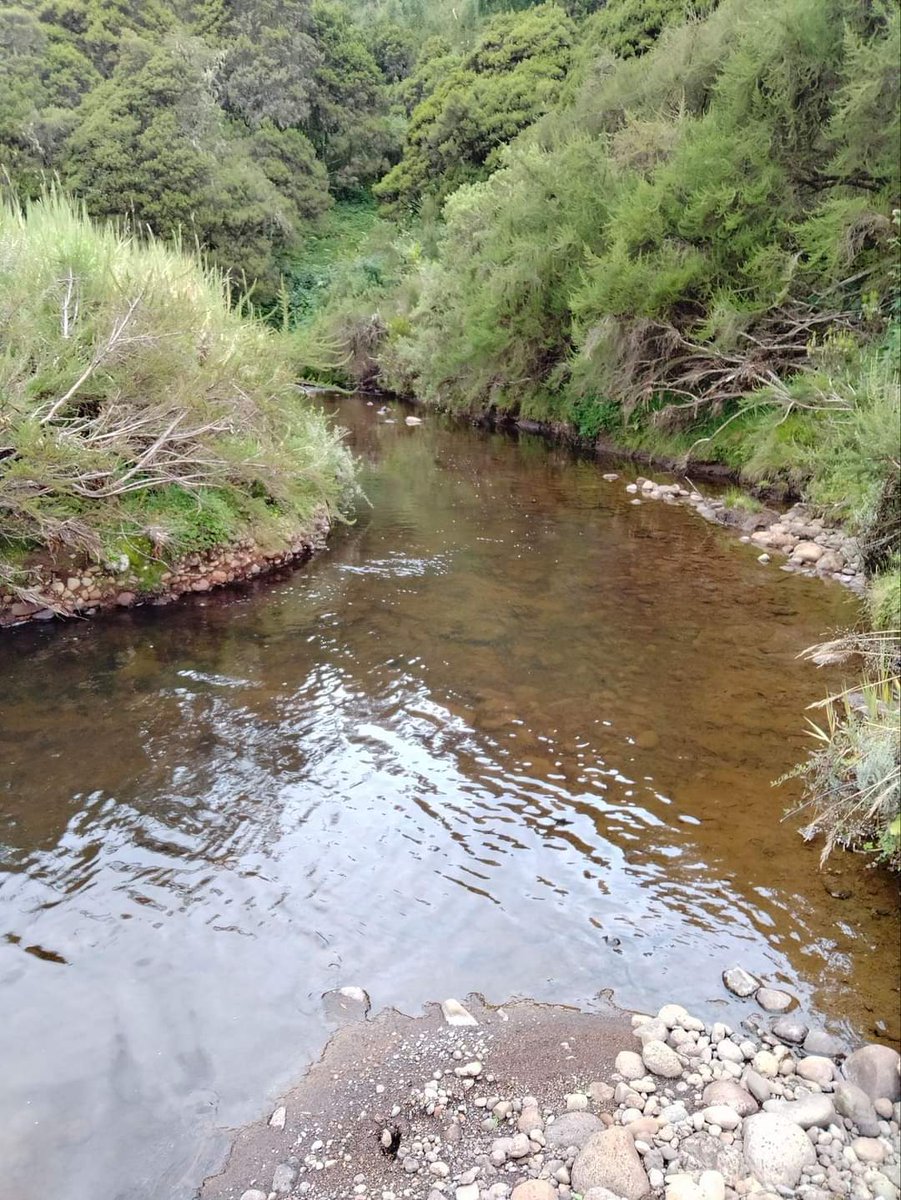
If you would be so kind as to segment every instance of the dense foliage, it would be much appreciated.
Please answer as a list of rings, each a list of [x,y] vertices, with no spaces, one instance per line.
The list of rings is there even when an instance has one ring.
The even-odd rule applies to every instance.
[[[485,177],[497,164],[500,149],[553,105],[569,64],[574,33],[573,24],[558,5],[548,2],[523,13],[502,14],[486,22],[474,46],[466,54],[440,53],[426,57],[421,67],[408,82],[406,94],[422,97],[412,110],[402,159],[375,188],[375,192],[394,212],[413,207],[427,193],[442,199],[464,183]]]
[[[350,459],[321,413],[311,408],[297,390],[288,348],[268,327],[242,317],[230,302],[222,276],[159,242],[143,242],[91,223],[72,202],[52,195],[22,208],[6,204],[0,212],[0,579],[15,583],[33,551],[73,553],[102,562],[125,554],[138,570],[165,569],[164,562],[180,553],[226,544],[249,533],[265,543],[286,544],[307,524],[318,505],[338,506],[350,479]]]
[[[114,0],[24,0],[0,11],[0,163],[20,198],[38,196],[50,172],[85,199],[92,216],[126,216],[160,236],[196,239],[216,263],[255,284],[261,300],[276,294],[285,260],[336,197],[362,192],[383,174],[398,153],[400,132],[389,112],[388,78],[346,8],[336,0],[146,0],[130,6]]]

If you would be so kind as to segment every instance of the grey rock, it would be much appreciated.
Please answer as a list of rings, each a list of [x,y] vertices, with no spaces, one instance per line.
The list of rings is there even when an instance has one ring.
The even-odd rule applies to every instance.
[[[877,1115],[870,1097],[857,1085],[847,1081],[840,1081],[835,1085],[832,1097],[835,1108],[838,1114],[850,1120],[863,1136],[876,1136],[879,1132]]]
[[[739,1064],[744,1062],[744,1054],[735,1042],[730,1038],[726,1037],[717,1044],[716,1051],[717,1055],[722,1061]]]
[[[641,1057],[648,1070],[653,1074],[667,1078],[676,1078],[682,1074],[682,1064],[675,1051],[663,1042],[659,1041],[647,1041],[643,1047]]]
[[[622,1128],[615,1126],[592,1135],[582,1148],[573,1165],[572,1172],[572,1189],[583,1194],[593,1188],[603,1187],[628,1200],[642,1200],[650,1189],[649,1181],[630,1134]]]
[[[273,1173],[271,1188],[277,1195],[286,1195],[290,1192],[297,1176],[297,1170],[289,1164],[285,1163],[280,1163],[276,1167]]]
[[[788,1043],[803,1043],[808,1033],[808,1027],[799,1017],[787,1015],[779,1018],[772,1024],[772,1032],[782,1041]]]
[[[772,1093],[771,1085],[767,1079],[752,1068],[748,1067],[744,1073],[743,1078],[744,1085],[754,1098],[761,1103],[769,1099]]]
[[[727,1186],[734,1187],[736,1182],[746,1175],[742,1154],[736,1146],[723,1143],[719,1138],[707,1132],[699,1132],[689,1136],[682,1141],[678,1151],[672,1151],[672,1157],[678,1156],[681,1161],[681,1170],[693,1174],[699,1174],[706,1171],[718,1171],[723,1177]]]
[[[764,1186],[794,1188],[799,1183],[804,1167],[816,1165],[816,1153],[809,1139],[800,1126],[780,1115],[764,1112],[747,1117],[743,1124],[744,1158],[748,1169]]]
[[[822,1087],[832,1082],[835,1074],[835,1066],[831,1059],[824,1056],[812,1055],[801,1060],[796,1067],[796,1074],[806,1080],[816,1083]]]
[[[892,1048],[877,1044],[869,1044],[853,1052],[846,1060],[844,1066],[844,1074],[847,1079],[862,1089],[872,1100],[886,1098],[893,1102],[901,1099],[901,1076],[898,1071],[901,1066],[901,1056]]]
[[[651,1040],[661,1041],[665,1041],[668,1035],[668,1028],[664,1022],[656,1019],[653,1019],[639,1026],[633,1031],[635,1036],[644,1044]]]
[[[592,1135],[602,1131],[605,1127],[599,1118],[590,1113],[579,1112],[565,1114],[545,1126],[544,1135],[548,1146],[560,1148],[570,1146],[582,1147]]]
[[[746,998],[754,993],[759,985],[758,981],[743,968],[739,966],[735,966],[724,971],[722,977],[726,988],[734,994],[742,998]]]
[[[768,1012],[786,1012],[794,1002],[793,997],[788,993],[780,989],[763,986],[758,988],[755,997],[758,1004]]]
[[[633,1051],[623,1051],[617,1054],[614,1065],[616,1070],[625,1080],[630,1081],[642,1078],[646,1072],[641,1056]]]
[[[784,1119],[788,1119],[805,1130],[814,1127],[826,1128],[835,1121],[836,1115],[832,1100],[829,1096],[821,1093],[811,1093],[792,1101],[769,1100],[764,1106],[768,1112],[777,1114]]]
[[[748,1090],[736,1081],[724,1079],[711,1082],[705,1088],[703,1094],[703,1103],[705,1107],[725,1105],[732,1109],[742,1117],[750,1115],[758,1110],[758,1102]],[[770,1090],[767,1086],[767,1097]]]
[[[249,1189],[242,1193],[240,1200],[268,1200],[267,1193],[257,1189]]]

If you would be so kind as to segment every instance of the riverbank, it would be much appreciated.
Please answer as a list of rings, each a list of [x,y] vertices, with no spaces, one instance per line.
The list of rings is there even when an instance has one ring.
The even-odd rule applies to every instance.
[[[204,593],[260,577],[283,566],[301,563],[325,545],[331,526],[328,510],[323,506],[317,511],[308,527],[288,538],[279,547],[264,546],[248,538],[201,553],[193,553],[169,559],[164,551],[134,560],[125,555],[117,562],[97,564],[78,559],[73,554],[67,562],[54,561],[36,562],[15,590],[0,588],[0,630],[32,621],[45,621],[57,618],[92,617],[102,613],[144,605],[165,606],[188,594]]]
[[[315,1200],[611,1200],[733,1200],[749,1195],[759,1200],[897,1200],[901,1183],[901,1059],[893,1047],[873,1043],[855,1047],[809,1021],[782,987],[768,986],[739,967],[724,972],[724,985],[748,1010],[739,1027],[690,1014],[678,1004],[666,1004],[655,1014],[622,1012],[608,1003],[594,1013],[521,1001],[494,1008],[473,997],[464,1005],[451,999],[415,1018],[388,1011],[368,1021],[368,997],[360,988],[346,988],[323,997],[334,1019],[342,1025],[305,1079],[260,1122],[238,1133],[225,1171],[205,1181],[201,1200],[273,1200],[279,1196]]]
[[[26,620],[89,614],[145,602],[167,602],[187,591],[201,591],[257,574],[305,555],[321,540],[323,522],[352,503],[354,467],[339,430],[297,391],[291,348],[235,294],[231,280],[191,253],[142,236],[119,224],[92,222],[77,202],[54,192],[28,204],[0,203],[0,326],[6,351],[0,371],[0,627]]]

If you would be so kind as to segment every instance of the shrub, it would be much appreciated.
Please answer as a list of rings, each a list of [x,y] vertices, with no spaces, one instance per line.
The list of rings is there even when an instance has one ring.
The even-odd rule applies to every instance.
[[[322,503],[337,508],[351,480],[350,460],[336,433],[295,389],[289,341],[235,308],[222,275],[188,255],[114,227],[92,224],[75,203],[53,193],[23,208],[8,204],[0,210],[0,532],[8,563],[30,547],[97,556],[120,537],[145,538],[174,554],[265,527],[294,535]]]

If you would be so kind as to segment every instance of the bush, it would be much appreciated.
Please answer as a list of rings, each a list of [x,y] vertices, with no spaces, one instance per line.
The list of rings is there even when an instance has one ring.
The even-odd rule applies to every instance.
[[[349,456],[321,413],[306,402],[295,387],[289,341],[237,310],[220,273],[156,241],[142,241],[122,229],[92,224],[74,203],[54,193],[23,208],[7,204],[0,211],[0,534],[4,546],[0,561],[21,563],[22,551],[72,552],[97,558],[124,536],[148,541],[172,554],[249,533],[296,535],[320,505],[339,506],[352,477]]]

